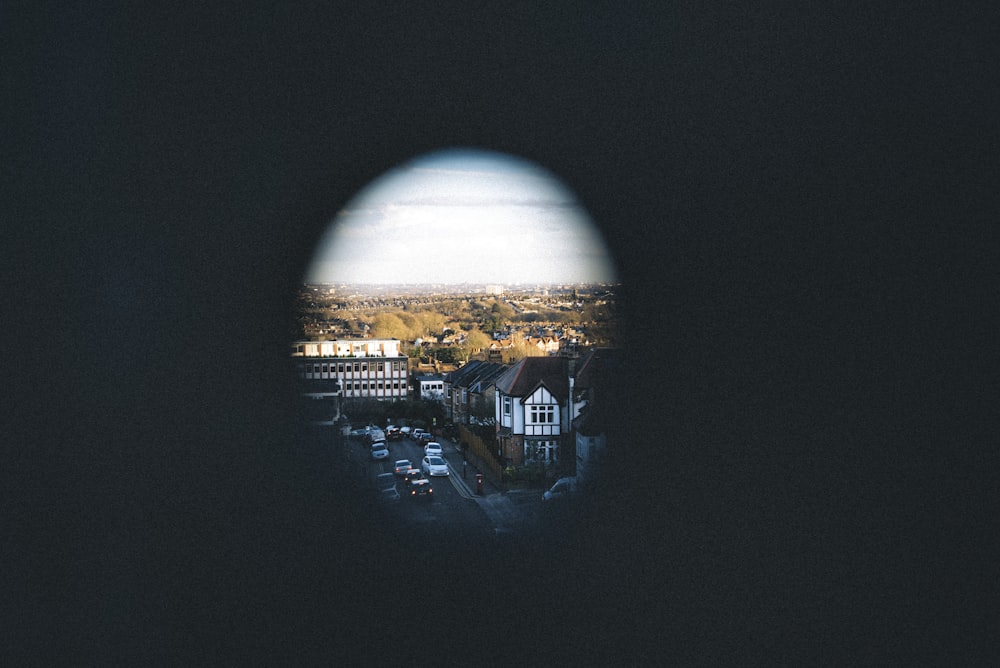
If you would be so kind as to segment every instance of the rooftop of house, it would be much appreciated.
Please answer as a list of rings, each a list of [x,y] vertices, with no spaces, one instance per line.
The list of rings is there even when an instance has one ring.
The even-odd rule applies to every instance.
[[[445,379],[453,386],[462,387],[471,387],[477,383],[490,382],[508,369],[506,365],[478,360],[473,360],[464,366],[448,374]]]
[[[604,347],[598,347],[587,351],[578,362],[575,375],[575,387],[581,389],[590,387],[599,381],[600,376],[604,370],[610,366],[617,364],[620,350],[616,348]]]
[[[544,356],[546,357],[525,357],[507,371],[498,377],[495,384],[499,391],[509,396],[520,397],[525,397],[531,394],[539,385],[543,385],[558,398],[566,398],[569,388],[566,361],[563,357]]]

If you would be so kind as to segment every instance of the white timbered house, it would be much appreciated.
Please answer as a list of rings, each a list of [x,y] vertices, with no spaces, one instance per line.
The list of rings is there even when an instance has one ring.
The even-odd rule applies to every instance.
[[[549,465],[559,462],[561,448],[570,428],[571,417],[568,410],[569,385],[567,360],[561,357],[526,357],[497,378],[495,418],[498,451],[506,465],[517,466],[533,462],[539,462]]]

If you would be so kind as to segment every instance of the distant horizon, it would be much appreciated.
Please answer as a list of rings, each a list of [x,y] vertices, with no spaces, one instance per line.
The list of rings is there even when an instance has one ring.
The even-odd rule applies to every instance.
[[[305,275],[306,283],[382,285],[427,284],[582,284],[617,283],[617,271],[600,233],[574,195],[552,175],[533,163],[502,154],[468,149],[450,149],[421,156],[379,177],[352,199],[332,220]]]
[[[347,286],[365,286],[378,285],[382,286],[401,285],[421,286],[448,285],[468,285],[481,286],[498,285],[502,287],[511,286],[536,285],[621,285],[620,281],[531,281],[511,282],[489,281],[428,281],[421,282],[407,281],[385,282],[367,282],[355,281],[351,282],[335,281],[313,281],[305,280],[302,285]]]

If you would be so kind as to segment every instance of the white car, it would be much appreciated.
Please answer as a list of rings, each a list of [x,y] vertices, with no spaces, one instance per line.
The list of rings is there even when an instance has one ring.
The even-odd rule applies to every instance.
[[[421,470],[428,476],[447,476],[450,474],[447,463],[441,456],[429,455],[424,457],[422,461]]]
[[[443,452],[441,444],[437,442],[432,441],[427,443],[424,447],[425,455],[431,455],[442,456]]]
[[[550,489],[543,494],[543,501],[550,501],[567,498],[575,493],[577,489],[577,481],[575,477],[565,477],[559,479]]]
[[[371,447],[371,454],[373,459],[378,460],[389,459],[389,452],[385,442],[380,441],[375,443]]]

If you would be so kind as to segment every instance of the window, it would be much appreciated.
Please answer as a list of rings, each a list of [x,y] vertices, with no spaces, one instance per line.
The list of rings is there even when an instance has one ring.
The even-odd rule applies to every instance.
[[[337,367],[338,373],[342,374],[344,371],[344,366],[341,362],[341,364],[338,364]]]
[[[549,424],[555,422],[555,407],[552,405],[537,405],[530,407],[530,423],[537,424]]]
[[[363,372],[367,372],[368,370],[368,364],[366,363],[362,363],[361,367],[361,371]]]
[[[556,441],[548,440],[543,440],[539,441],[526,441],[524,447],[524,455],[526,460],[530,460],[547,463],[555,463],[558,459],[558,446]]]
[[[353,372],[358,374],[360,366],[359,363],[355,362],[354,364],[353,362]]]
[[[512,402],[511,397],[507,396],[503,396],[503,415],[509,416],[511,413]]]
[[[383,373],[384,371],[384,364],[380,362],[379,364],[378,362],[377,369],[378,373]]]
[[[323,364],[322,367],[322,371],[323,373],[327,373],[328,371],[328,366],[327,364]]]

